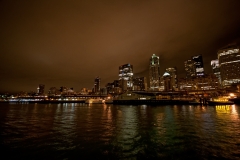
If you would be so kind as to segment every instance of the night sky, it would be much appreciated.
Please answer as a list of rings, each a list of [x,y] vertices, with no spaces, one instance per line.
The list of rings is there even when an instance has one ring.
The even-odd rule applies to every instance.
[[[128,63],[133,65],[134,76],[148,76],[148,65],[150,57],[153,53],[160,56],[161,71],[162,75],[165,67],[172,67],[176,66],[180,77],[184,77],[184,61],[198,54],[202,54],[206,72],[211,73],[210,60],[217,58],[217,50],[234,41],[239,40],[240,34],[240,0],[180,0],[176,1],[158,0],[146,1],[136,0],[88,0],[84,1],[74,0],[0,0],[0,7],[0,92],[32,91],[36,91],[38,84],[45,84],[47,90],[51,87],[55,87],[59,88],[61,86],[72,87],[78,92],[82,87],[92,88],[96,75],[101,77],[101,87],[105,86],[105,84],[118,78],[118,66]]]

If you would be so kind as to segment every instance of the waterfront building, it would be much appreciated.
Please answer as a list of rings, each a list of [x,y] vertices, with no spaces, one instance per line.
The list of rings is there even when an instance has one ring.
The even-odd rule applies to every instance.
[[[159,85],[159,89],[157,90],[161,91],[164,91],[164,77],[162,76],[161,75]]]
[[[197,90],[217,90],[219,87],[219,81],[218,76],[217,78],[215,74],[205,74],[204,76],[198,77],[194,80],[195,84]]]
[[[68,88],[64,86],[61,86],[60,89],[61,90],[59,90],[61,95],[72,95],[77,93],[75,92],[74,92],[73,88]]]
[[[235,44],[230,44],[232,45],[228,45],[228,46],[221,49],[217,52],[218,56],[219,64],[220,68],[221,82],[222,87],[227,88],[225,87],[230,87],[231,85],[235,85],[239,83],[240,83],[240,57],[239,46],[238,46]]]
[[[190,59],[184,62],[184,63],[186,74],[186,78],[188,79],[192,79],[190,78],[195,77],[196,73],[196,71],[195,64],[193,60]]]
[[[103,95],[107,95],[107,88],[100,88],[100,94]]]
[[[119,81],[120,87],[123,93],[124,92],[128,90],[132,90],[132,87],[128,87],[127,82],[129,81],[122,79],[120,80]]]
[[[60,89],[61,94],[65,93],[67,91],[67,87],[63,86],[61,86]]]
[[[146,77],[135,77],[137,78],[133,78],[133,90],[138,91],[143,91],[147,90],[147,81]]]
[[[121,91],[120,84],[121,80],[115,80],[111,83],[107,83],[105,87],[106,87],[107,93],[108,94],[117,94],[121,93]]]
[[[100,77],[96,77],[94,80],[94,93],[100,93],[100,81],[101,81]]]
[[[121,101],[128,100],[148,100],[152,99],[156,97],[157,96],[153,94],[137,93],[130,91],[126,91],[126,92],[120,95],[113,100],[117,100]]]
[[[127,64],[119,66],[119,84],[122,89],[122,91],[131,90],[132,90],[133,82],[132,83],[133,77],[133,66],[130,64]]]
[[[51,96],[60,95],[60,91],[55,87],[51,87],[48,92],[48,95]]]
[[[159,90],[160,82],[160,71],[159,56],[157,56],[154,54],[153,54],[150,59],[149,68],[149,76],[150,86],[150,90]]]
[[[69,95],[73,95],[77,93],[72,89],[74,88],[67,88],[66,94]]]
[[[108,94],[112,93],[114,86],[114,84],[112,83],[107,83],[105,87],[106,87],[107,93]]]
[[[45,86],[44,84],[39,84],[38,88],[37,89],[37,94],[39,95],[43,95],[44,94],[44,90]]]
[[[219,61],[217,58],[216,60],[212,60],[211,63],[212,70],[213,74],[217,75],[216,76],[219,80],[219,84],[221,84],[221,79],[220,70]]]
[[[185,78],[179,79],[179,90],[181,91],[185,91],[202,90],[215,90],[219,89],[219,83],[218,79],[215,74],[206,74],[206,75],[199,77],[197,77],[189,79]]]
[[[204,69],[202,55],[195,55],[197,56],[193,56],[192,59],[194,61],[194,65],[196,69],[196,73],[195,71],[197,77],[198,76],[203,76],[204,74]]]
[[[178,84],[177,79],[177,68],[175,67],[171,67],[173,68],[166,68],[166,72],[169,73],[169,74],[171,78],[171,83],[170,81],[173,90],[175,91],[179,90],[178,89],[177,90],[178,86],[177,82]]]
[[[120,87],[120,85],[119,80],[114,80],[113,82],[113,86],[114,88],[119,87]]]
[[[85,95],[89,94],[89,92],[87,88],[82,88],[80,92],[80,94]]]
[[[178,79],[179,90],[182,91],[196,90],[196,88],[194,84],[194,78],[182,78]]]

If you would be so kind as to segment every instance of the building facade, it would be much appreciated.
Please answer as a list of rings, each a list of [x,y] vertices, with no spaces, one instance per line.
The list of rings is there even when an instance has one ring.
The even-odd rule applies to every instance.
[[[170,74],[167,72],[166,71],[163,75],[164,90],[165,91],[173,91],[173,87],[171,81],[172,83],[172,78]]]
[[[186,61],[185,60],[184,65],[186,73],[186,78],[189,79],[196,76],[196,70],[195,65],[193,60],[190,59]]]
[[[44,94],[44,90],[45,86],[44,84],[39,84],[38,88],[37,89],[37,94],[39,95],[43,95]]]
[[[219,84],[221,84],[221,79],[220,70],[219,61],[217,58],[216,60],[212,60],[211,63],[212,70],[213,74],[217,75],[216,76],[219,80]]]
[[[154,53],[150,59],[149,68],[149,76],[150,86],[150,90],[159,90],[160,82],[160,71],[159,56],[156,56]]]
[[[228,87],[232,85],[240,83],[240,57],[239,46],[238,46],[235,44],[231,45],[228,45],[228,46],[224,48],[219,50],[217,54],[218,54],[219,66],[220,66],[221,84],[223,88]]]
[[[96,93],[100,93],[100,84],[101,80],[100,77],[96,77],[94,80],[94,92]]]
[[[204,90],[215,90],[219,89],[219,83],[218,79],[215,74],[208,74],[210,75],[205,75],[200,77],[196,77],[191,79],[179,79],[179,90],[181,91],[185,91]]]
[[[171,84],[174,91],[175,91],[179,90],[176,88],[178,88],[177,73],[177,68],[175,67],[171,67],[173,68],[166,68],[166,72],[170,74],[171,80]]]
[[[132,90],[133,84],[133,66],[130,64],[124,64],[126,65],[119,66],[119,77],[120,87],[121,87],[123,91],[130,90]]]
[[[147,89],[147,81],[146,77],[135,77],[137,78],[133,78],[133,90],[138,91],[146,91]]]
[[[194,61],[194,65],[196,70],[195,69],[196,76],[203,76],[204,74],[204,67],[203,62],[202,55],[195,55],[197,56],[193,56],[192,59]]]

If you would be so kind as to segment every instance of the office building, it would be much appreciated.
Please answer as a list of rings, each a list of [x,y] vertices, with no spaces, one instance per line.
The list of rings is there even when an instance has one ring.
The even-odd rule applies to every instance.
[[[159,90],[160,82],[160,71],[159,56],[157,56],[154,54],[153,54],[150,59],[149,68],[149,76],[150,86],[150,90]]]
[[[121,80],[115,80],[111,83],[107,83],[105,87],[106,87],[107,93],[108,94],[118,94],[122,92],[120,91],[122,91],[120,87],[121,87],[120,84]]]
[[[166,72],[170,74],[171,79],[171,83],[170,81],[172,87],[174,91],[175,91],[179,90],[176,88],[178,88],[177,75],[177,68],[175,67],[171,68],[167,68],[166,71]]]
[[[147,81],[146,77],[135,77],[137,78],[133,78],[133,90],[138,91],[143,91],[147,90]]]
[[[172,78],[170,74],[167,72],[166,71],[163,75],[164,90],[165,91],[173,91],[173,87],[171,81],[172,83]]]
[[[225,87],[229,87],[232,85],[240,83],[240,57],[239,46],[238,46],[235,44],[231,44],[226,47],[221,49],[217,52],[218,56],[219,63],[220,69],[221,80],[221,84],[225,89]]]
[[[60,95],[60,91],[55,87],[51,87],[48,92],[48,95],[51,96]]]
[[[208,75],[204,74],[206,75],[190,79],[185,78],[179,79],[179,83],[178,81],[179,87],[179,91],[194,91],[211,90],[215,90],[219,88],[219,83],[218,79],[215,74],[210,74]]]
[[[100,93],[100,81],[101,81],[100,77],[96,77],[94,80],[94,93]]]
[[[131,90],[132,90],[133,82],[132,83],[133,77],[133,66],[129,64],[124,64],[126,65],[119,66],[119,84],[122,89],[122,91]]]
[[[194,65],[196,70],[195,69],[196,76],[203,76],[204,74],[204,69],[202,55],[195,55],[197,56],[193,56],[192,59],[194,61]]]
[[[44,91],[45,85],[41,84],[40,83],[37,89],[37,94],[39,95],[43,95],[44,93]]]
[[[190,59],[186,61],[185,60],[184,65],[186,73],[186,78],[189,79],[190,79],[196,76],[196,70],[195,65],[193,60]]]
[[[219,61],[217,58],[216,60],[212,60],[211,63],[212,70],[213,74],[217,75],[216,76],[219,80],[219,84],[221,84],[221,79],[220,70]]]

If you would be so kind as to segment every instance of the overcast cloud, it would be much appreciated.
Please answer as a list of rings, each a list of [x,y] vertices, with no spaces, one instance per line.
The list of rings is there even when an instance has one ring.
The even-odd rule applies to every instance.
[[[53,86],[58,87],[62,86],[73,87],[77,92],[83,87],[92,88],[95,76],[100,76],[102,80],[101,87],[105,86],[105,84],[118,78],[118,66],[131,62],[134,68],[134,74],[137,76],[148,76],[148,64],[150,56],[154,53],[160,56],[161,72],[163,73],[165,68],[176,66],[180,77],[184,77],[184,61],[198,54],[202,54],[206,72],[211,73],[210,60],[217,58],[217,50],[225,45],[239,39],[240,35],[240,0],[182,0],[170,1],[152,0],[146,1],[136,0],[93,0],[80,1],[68,0],[1,0],[0,3],[0,73],[1,77],[0,82],[0,91],[35,91],[39,83],[46,85],[46,90]]]

